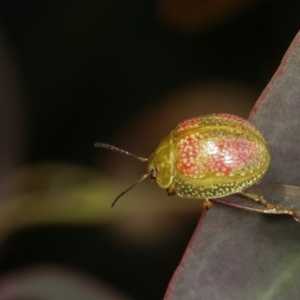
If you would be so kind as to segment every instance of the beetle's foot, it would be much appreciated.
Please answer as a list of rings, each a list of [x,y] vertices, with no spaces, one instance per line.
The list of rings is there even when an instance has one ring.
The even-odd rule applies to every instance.
[[[203,203],[203,209],[207,210],[211,208],[213,204],[212,203],[212,202],[208,200],[210,199],[205,199]]]
[[[240,192],[238,193],[245,197],[249,199],[253,200],[260,203],[266,207],[268,209],[276,210],[278,207],[268,202],[264,197],[264,196],[258,194],[252,193]]]
[[[172,196],[176,194],[175,188],[173,187],[168,187],[170,188],[166,189],[168,196]]]

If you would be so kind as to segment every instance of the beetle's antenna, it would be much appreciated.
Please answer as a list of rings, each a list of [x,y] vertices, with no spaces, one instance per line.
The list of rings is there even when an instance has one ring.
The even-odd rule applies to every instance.
[[[141,157],[133,154],[125,150],[109,144],[99,142],[95,142],[97,143],[94,143],[94,146],[99,148],[111,150],[116,152],[130,156],[143,162],[149,161],[148,160],[148,158]],[[111,206],[112,207],[114,207],[117,201],[126,193],[133,188],[138,184],[145,180],[149,175],[150,174],[144,174],[139,180],[122,192],[116,197]]]
[[[148,161],[148,159],[146,158],[135,155],[125,150],[119,148],[115,146],[108,144],[99,142],[95,142],[97,143],[94,143],[94,146],[99,148],[111,150],[116,152],[130,156],[143,162]]]
[[[114,207],[117,201],[126,193],[133,188],[138,184],[145,180],[149,175],[150,174],[144,174],[139,180],[125,190],[118,195],[113,202],[111,206],[112,207]]]

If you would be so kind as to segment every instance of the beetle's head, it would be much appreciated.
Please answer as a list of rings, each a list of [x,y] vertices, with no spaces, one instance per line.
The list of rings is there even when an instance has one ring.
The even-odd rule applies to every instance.
[[[160,187],[164,189],[168,189],[172,185],[173,179],[173,155],[170,136],[169,135],[161,141],[149,157],[147,169],[150,179],[155,179],[157,183]]]

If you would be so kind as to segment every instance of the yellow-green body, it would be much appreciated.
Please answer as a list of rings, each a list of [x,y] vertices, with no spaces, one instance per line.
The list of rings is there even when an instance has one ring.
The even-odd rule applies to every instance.
[[[176,194],[182,197],[204,199],[208,199],[221,197],[239,192],[258,182],[263,176],[269,167],[270,155],[265,140],[258,130],[246,120],[230,114],[212,114],[186,119],[179,123],[158,145],[149,157],[148,164],[148,172],[161,188],[166,189],[169,195]]]

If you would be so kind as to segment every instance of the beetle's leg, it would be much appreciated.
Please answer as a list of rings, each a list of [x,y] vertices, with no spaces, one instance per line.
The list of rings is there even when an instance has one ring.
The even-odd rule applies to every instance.
[[[166,189],[168,196],[172,196],[176,194],[175,188],[174,187],[170,187]]]
[[[212,202],[208,200],[210,199],[204,199],[203,204],[203,209],[207,210],[211,208],[213,204],[212,203]]]
[[[277,209],[277,206],[274,205],[269,203],[264,197],[264,196],[258,194],[252,193],[242,192],[237,193],[240,194],[245,197],[260,203],[266,207],[268,209]]]

